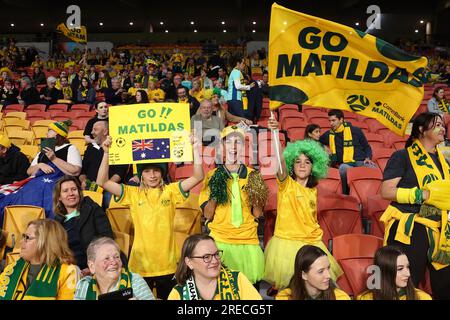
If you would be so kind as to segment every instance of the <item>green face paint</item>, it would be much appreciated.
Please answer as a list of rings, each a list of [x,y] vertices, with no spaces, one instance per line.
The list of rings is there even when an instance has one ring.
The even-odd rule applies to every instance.
[[[433,132],[437,134],[440,133],[441,129],[442,128],[436,127],[435,127],[433,131]]]

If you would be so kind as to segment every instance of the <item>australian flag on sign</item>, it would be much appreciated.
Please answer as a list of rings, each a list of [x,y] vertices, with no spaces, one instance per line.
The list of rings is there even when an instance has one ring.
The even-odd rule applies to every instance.
[[[170,159],[170,139],[166,138],[159,139],[148,139],[132,140],[132,153],[134,161],[144,160],[165,159]]]

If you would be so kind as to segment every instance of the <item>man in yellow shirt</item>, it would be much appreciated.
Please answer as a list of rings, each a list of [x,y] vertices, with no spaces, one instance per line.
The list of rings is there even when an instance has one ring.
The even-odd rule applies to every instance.
[[[148,93],[149,101],[152,102],[163,102],[165,98],[165,92],[159,88],[156,88],[156,84],[155,81],[150,80],[149,82],[148,89]]]
[[[156,294],[159,299],[166,299],[175,284],[173,278],[176,268],[176,247],[174,231],[174,221],[176,204],[185,201],[189,195],[189,190],[202,181],[204,175],[200,156],[201,144],[196,139],[192,139],[194,154],[194,167],[193,176],[182,181],[169,184],[165,184],[163,178],[167,173],[167,168],[166,164],[146,163],[138,166],[138,173],[141,183],[139,187],[130,186],[116,183],[108,179],[109,163],[109,148],[111,144],[111,137],[108,137],[102,145],[104,153],[97,178],[97,182],[105,190],[115,195],[116,202],[130,207],[131,215],[135,229],[134,241],[131,250],[129,262],[130,271],[140,274],[147,282],[151,289],[156,288]]]

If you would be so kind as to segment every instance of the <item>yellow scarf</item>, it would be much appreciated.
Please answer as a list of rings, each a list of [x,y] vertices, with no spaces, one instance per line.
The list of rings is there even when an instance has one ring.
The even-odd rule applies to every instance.
[[[410,244],[413,230],[415,223],[419,223],[425,226],[428,234],[429,244],[430,248],[428,254],[428,258],[436,270],[440,270],[450,264],[450,225],[448,222],[448,212],[428,205],[422,205],[420,212],[418,214],[412,213],[404,213],[390,205],[379,219],[385,224],[385,235],[384,244],[387,245],[387,240],[390,229],[395,221],[399,220],[395,240],[405,244]],[[435,180],[441,179],[441,174],[428,153],[419,140],[415,140],[411,146],[407,148],[408,154],[420,188]],[[445,159],[441,150],[437,148],[438,155],[444,174],[444,180],[450,179],[450,169]],[[426,218],[430,215],[437,215],[441,214],[441,221],[436,221]]]
[[[446,103],[445,99],[441,99],[443,100],[438,101],[438,106],[441,111],[445,114],[449,113],[448,112],[448,105]]]
[[[354,149],[352,135],[350,126],[345,122],[339,126],[336,130],[330,130],[329,140],[329,144],[332,155],[331,154],[331,159],[333,162],[337,162],[337,158],[335,140],[335,134],[343,132],[343,163],[351,163],[355,162],[353,158],[354,156]]]
[[[245,90],[242,90],[241,94],[242,94],[243,111],[248,109],[248,101],[247,94]],[[244,77],[243,76],[241,71],[240,76],[240,81],[243,86],[245,83]]]
[[[411,146],[407,148],[408,154],[410,158],[412,166],[417,177],[418,183],[421,189],[430,182],[442,179],[441,174],[428,153],[419,140],[415,140]],[[441,232],[435,232],[428,228],[428,232],[430,244],[430,257],[433,263],[434,262],[447,265],[450,264],[450,225],[448,222],[448,212],[445,210],[441,210]],[[444,174],[444,180],[450,179],[450,169],[441,150],[437,146],[437,152]]]

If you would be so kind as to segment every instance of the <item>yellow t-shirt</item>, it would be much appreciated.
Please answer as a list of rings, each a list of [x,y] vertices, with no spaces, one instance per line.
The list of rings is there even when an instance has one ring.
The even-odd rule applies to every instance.
[[[73,300],[78,279],[78,271],[76,265],[62,264],[60,270],[59,279],[58,279],[56,300]],[[23,272],[21,280],[18,281],[17,287],[13,295],[13,300],[31,300],[33,297],[24,297],[25,286],[27,279],[29,268],[28,268]],[[12,270],[16,264],[16,262],[7,265],[4,270],[0,276],[0,283],[4,283],[9,281],[9,278],[5,275],[12,273]]]
[[[165,97],[165,93],[163,90],[159,89],[155,89],[153,90],[149,90],[148,92],[149,100],[157,102],[164,101]]]
[[[248,174],[254,170],[245,166],[244,166],[239,177],[239,185],[241,190],[241,200],[243,221],[239,228],[234,227],[231,222],[232,211],[231,206],[231,199],[227,204],[217,205],[213,221],[208,226],[211,231],[210,235],[217,241],[226,243],[237,244],[259,244],[257,233],[257,228],[258,224],[255,218],[251,213],[251,209],[246,192],[243,191],[243,187],[247,184],[248,178]],[[201,205],[207,202],[210,196],[210,188],[208,187],[209,181],[217,169],[209,171],[203,183],[203,187],[199,196],[199,204]],[[227,187],[231,198],[232,179],[230,178],[227,182]]]
[[[428,294],[425,292],[417,288],[415,289],[418,300],[432,300],[432,297]],[[373,300],[373,293],[369,291],[367,291],[357,296],[356,300]],[[406,295],[404,295],[400,297],[400,300],[406,300]]]
[[[128,93],[133,96],[135,96],[137,91],[139,90],[143,90],[147,92],[147,90],[142,88],[139,88],[131,87],[128,89]]]
[[[185,201],[189,194],[183,191],[179,182],[166,185],[162,190],[157,188],[142,190],[141,188],[122,184],[122,194],[120,198],[115,200],[121,205],[130,206],[130,211],[135,231],[133,244],[129,260],[129,270],[139,274],[143,277],[152,277],[166,275],[174,273],[176,269],[176,247],[174,231],[174,220],[176,204]]]
[[[64,65],[65,70],[66,69],[70,67],[71,66],[75,67],[75,65],[76,65],[74,61],[68,61],[70,62],[66,62]]]
[[[191,89],[189,93],[192,97],[196,98],[196,100],[200,102],[207,97],[205,97],[205,93],[204,89],[202,89],[199,91],[195,92]]]
[[[291,298],[291,290],[290,288],[286,288],[278,293],[275,298],[277,300],[290,300]],[[337,288],[335,288],[334,291],[335,297],[336,295],[336,300],[351,300],[350,296],[348,294],[341,290]]]
[[[314,242],[321,241],[323,233],[317,219],[317,189],[304,187],[288,176],[282,183],[277,179],[279,188],[277,197],[278,201],[277,208],[277,215],[274,235],[281,238],[291,240],[299,240],[309,242]]]
[[[240,300],[263,300],[259,293],[242,272],[238,272],[238,288]],[[168,300],[183,300],[178,289],[173,288],[168,297]],[[216,292],[213,300],[221,300],[221,296],[216,287]]]

